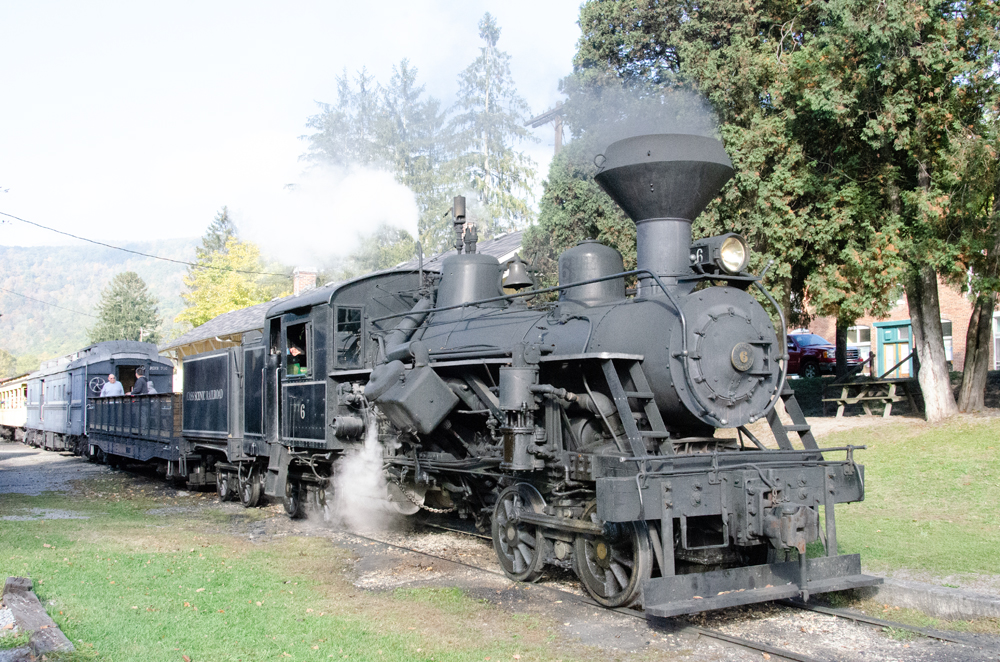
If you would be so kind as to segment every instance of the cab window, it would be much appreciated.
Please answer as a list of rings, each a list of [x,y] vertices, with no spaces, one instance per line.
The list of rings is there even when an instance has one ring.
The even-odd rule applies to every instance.
[[[286,374],[291,376],[308,374],[308,358],[309,350],[308,343],[307,322],[286,326]]]
[[[346,307],[338,307],[336,318],[336,354],[337,368],[361,368],[363,363],[362,348],[362,308]]]

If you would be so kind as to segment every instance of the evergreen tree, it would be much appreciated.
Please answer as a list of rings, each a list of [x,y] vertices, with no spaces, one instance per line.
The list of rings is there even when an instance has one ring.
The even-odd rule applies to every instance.
[[[354,165],[384,167],[387,163],[388,155],[385,146],[380,143],[380,126],[384,121],[380,100],[381,90],[364,68],[358,72],[352,84],[346,70],[337,78],[338,98],[336,104],[318,103],[322,112],[307,119],[307,126],[317,132],[302,138],[308,139],[309,147],[306,157],[311,161],[346,166]]]
[[[199,261],[211,259],[212,253],[223,252],[229,240],[238,236],[237,228],[229,215],[227,206],[223,206],[208,227],[202,239],[202,246],[196,249],[196,259]]]
[[[901,284],[906,287],[921,364],[920,382],[928,402],[927,415],[931,420],[952,412],[937,305],[937,276],[965,281],[969,269],[983,268],[982,289],[992,289],[988,258],[996,235],[992,202],[997,179],[987,174],[996,154],[990,126],[997,116],[998,6],[989,2],[949,3],[936,0],[892,0],[875,4],[852,0],[833,0],[800,5],[737,0],[666,3],[632,0],[609,2],[589,1],[581,7],[581,37],[573,77],[564,83],[568,93],[567,118],[575,139],[587,136],[572,105],[578,89],[590,87],[691,87],[708,98],[720,121],[720,132],[737,174],[696,224],[696,234],[735,230],[747,235],[757,256],[751,267],[759,269],[764,259],[776,260],[768,280],[790,311],[805,299],[820,314],[835,315],[841,328],[858,316],[884,314]],[[581,199],[565,204],[559,195],[572,171],[556,161],[550,174],[551,206],[543,199],[542,208],[585,208]],[[566,223],[566,217],[550,213],[540,218],[540,234],[559,235],[546,227]]]
[[[90,342],[94,343],[113,340],[131,340],[158,343],[161,320],[157,313],[157,300],[148,292],[146,284],[139,275],[130,270],[116,275],[109,286],[102,291],[101,298],[96,311],[98,319],[94,327],[88,330]]]
[[[379,84],[363,69],[352,82],[345,73],[338,78],[338,100],[336,104],[320,104],[321,112],[308,120],[307,125],[317,131],[305,137],[309,141],[308,161],[347,167],[356,165],[381,169],[392,173],[395,180],[413,192],[418,208],[418,231],[426,251],[433,252],[446,248],[449,238],[442,230],[439,218],[456,186],[452,171],[446,168],[448,139],[444,112],[439,101],[426,95],[424,86],[417,83],[418,70],[404,58],[393,70],[393,74],[386,87]],[[378,229],[371,237],[365,238],[364,252],[376,248],[389,253],[377,262],[386,262],[401,249],[385,242],[386,233]],[[371,255],[359,256],[358,264],[369,262]]]
[[[438,99],[425,96],[423,85],[417,85],[417,70],[404,59],[393,70],[393,75],[383,94],[383,141],[390,168],[398,182],[409,188],[414,194],[419,213],[418,232],[425,251],[435,253],[446,248],[450,239],[440,221],[443,211],[450,207],[450,199],[456,188],[454,173],[446,166],[448,137],[444,112]]]
[[[530,114],[526,101],[518,95],[510,70],[510,56],[497,48],[501,30],[490,13],[485,13],[479,24],[479,33],[484,42],[479,57],[460,74],[456,113],[450,122],[456,154],[451,164],[464,182],[474,190],[483,207],[480,223],[483,236],[488,237],[501,232],[520,229],[528,225],[532,219],[531,205],[535,166],[530,158],[514,149],[514,144],[531,138],[523,123]]]

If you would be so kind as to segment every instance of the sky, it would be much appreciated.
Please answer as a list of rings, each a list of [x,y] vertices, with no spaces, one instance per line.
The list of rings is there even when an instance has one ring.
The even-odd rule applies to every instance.
[[[228,205],[243,233],[283,260],[315,260],[348,250],[358,232],[384,221],[415,229],[416,209],[411,194],[384,173],[356,170],[308,172],[302,160],[307,119],[318,112],[316,101],[335,102],[336,77],[346,68],[350,74],[363,67],[379,81],[388,81],[394,64],[407,57],[430,95],[450,104],[455,99],[457,74],[479,55],[478,20],[489,10],[503,29],[498,47],[511,56],[512,75],[534,115],[547,110],[559,99],[558,81],[569,73],[580,28],[576,25],[580,0],[422,1],[262,3],[242,1],[180,2],[165,3],[119,2],[7,2],[0,4],[0,62],[4,63],[0,93],[0,211],[71,233],[112,243],[201,236],[221,206]],[[65,244],[75,241],[10,220],[0,224],[0,246]],[[534,131],[540,142],[520,146],[539,164],[539,182],[544,178],[553,149],[552,125]]]

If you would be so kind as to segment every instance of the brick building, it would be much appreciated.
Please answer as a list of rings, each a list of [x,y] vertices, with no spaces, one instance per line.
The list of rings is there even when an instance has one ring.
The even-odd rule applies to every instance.
[[[858,320],[848,333],[848,345],[859,348],[862,358],[874,351],[876,358],[876,369],[880,375],[912,352],[913,345],[908,306],[904,295],[890,311],[887,317],[879,319],[867,317]],[[966,337],[973,305],[969,298],[956,289],[939,281],[939,297],[946,353],[954,370],[962,370],[965,358]],[[990,369],[1000,369],[1000,313],[993,312],[993,338],[990,355]],[[834,342],[836,329],[835,319],[831,317],[814,318],[808,329]],[[906,361],[892,376],[907,377],[912,376],[912,361]]]

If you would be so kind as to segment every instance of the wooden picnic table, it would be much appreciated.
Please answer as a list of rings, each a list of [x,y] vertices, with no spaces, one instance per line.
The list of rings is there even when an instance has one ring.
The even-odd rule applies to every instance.
[[[843,383],[835,385],[840,392],[838,397],[824,397],[823,402],[836,402],[838,407],[836,417],[841,418],[847,406],[860,404],[867,415],[873,415],[870,405],[881,403],[886,405],[882,414],[883,418],[889,418],[894,402],[907,401],[913,414],[918,411],[912,393],[912,379],[873,379],[869,380]]]

